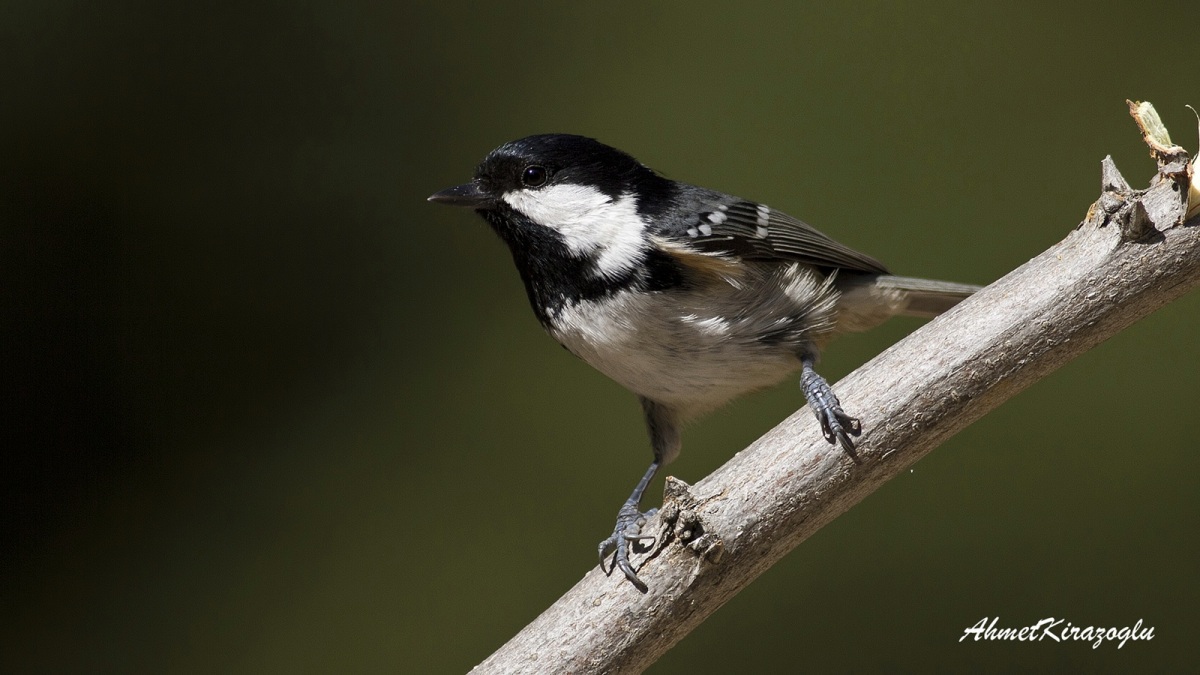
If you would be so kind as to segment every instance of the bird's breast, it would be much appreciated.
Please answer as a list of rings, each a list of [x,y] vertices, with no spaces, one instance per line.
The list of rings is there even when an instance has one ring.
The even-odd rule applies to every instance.
[[[599,299],[570,303],[560,308],[546,325],[550,334],[573,353],[632,392],[673,407],[686,417],[711,410],[742,394],[778,383],[801,366],[797,356],[832,326],[835,292],[819,279],[787,274],[770,277],[748,287],[709,287],[687,291],[647,292],[630,289]]]

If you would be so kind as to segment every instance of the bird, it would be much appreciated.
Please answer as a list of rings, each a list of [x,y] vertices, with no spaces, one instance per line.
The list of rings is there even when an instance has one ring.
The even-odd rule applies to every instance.
[[[821,350],[838,334],[868,330],[897,315],[933,318],[979,290],[980,286],[892,275],[880,261],[837,242],[806,223],[768,205],[668,178],[622,151],[585,136],[556,133],[529,136],[503,144],[486,155],[469,182],[436,192],[427,201],[475,210],[508,247],[535,316],[545,331],[566,349],[639,397],[654,459],[618,512],[613,532],[598,547],[601,569],[610,576],[616,568],[641,592],[649,590],[630,564],[631,545],[650,538],[639,531],[653,511],[641,512],[643,494],[658,471],[680,454],[682,426],[744,394],[774,385],[799,372],[799,386],[826,439],[859,464],[855,438],[861,435],[861,421],[846,413],[827,381],[814,370]]]

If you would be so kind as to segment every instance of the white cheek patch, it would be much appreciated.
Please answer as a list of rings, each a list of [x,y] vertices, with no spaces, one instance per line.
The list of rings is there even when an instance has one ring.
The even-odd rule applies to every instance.
[[[645,225],[637,213],[635,196],[625,194],[614,200],[607,195],[587,186],[563,184],[538,189],[516,190],[505,193],[502,198],[506,203],[538,224],[559,232],[571,252],[583,255],[596,255],[600,272],[608,276],[615,276],[635,267],[641,260],[645,247]]]

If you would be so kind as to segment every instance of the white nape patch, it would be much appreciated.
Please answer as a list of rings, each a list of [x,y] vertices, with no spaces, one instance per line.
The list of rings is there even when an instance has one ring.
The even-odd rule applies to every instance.
[[[708,214],[707,219],[714,225],[719,225],[725,222],[727,215],[722,211],[716,211]]]
[[[641,260],[645,246],[645,224],[637,213],[637,201],[633,195],[625,194],[614,200],[604,193],[587,186],[570,184],[564,184],[535,189],[526,189],[507,192],[501,197],[506,203],[538,224],[558,232],[571,252],[582,255],[594,255],[598,258],[597,267],[603,275],[614,276],[634,268]]]
[[[712,226],[706,223],[701,223],[698,228],[700,233],[705,236],[712,236]]]
[[[758,204],[756,210],[756,223],[759,228],[767,228],[770,215],[770,209],[767,205]]]

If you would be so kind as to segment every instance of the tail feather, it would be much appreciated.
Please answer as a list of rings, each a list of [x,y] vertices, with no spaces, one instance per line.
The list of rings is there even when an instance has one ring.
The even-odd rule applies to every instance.
[[[838,305],[837,329],[841,332],[856,332],[868,330],[897,315],[932,318],[944,312],[979,290],[979,286],[917,278],[882,275],[847,274],[836,278],[836,283],[840,294]]]
[[[982,288],[974,285],[918,278],[884,275],[876,278],[876,286],[883,290],[901,291],[908,300],[900,311],[900,315],[927,318],[933,318],[946,311]]]

